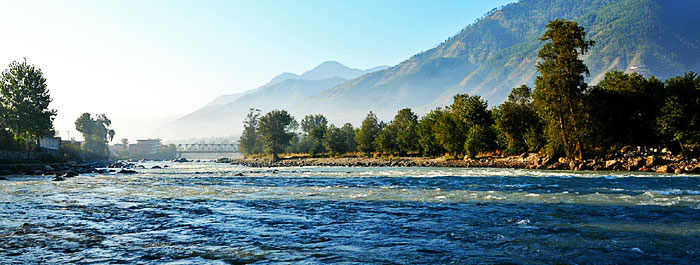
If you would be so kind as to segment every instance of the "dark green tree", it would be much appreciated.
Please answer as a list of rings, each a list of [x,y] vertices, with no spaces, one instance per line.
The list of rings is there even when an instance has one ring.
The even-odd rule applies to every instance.
[[[420,149],[419,139],[417,130],[418,124],[418,117],[410,108],[406,108],[399,111],[392,122],[388,125],[391,127],[394,134],[394,140],[396,148],[402,157],[410,152],[418,152]]]
[[[479,153],[484,152],[492,150],[495,143],[496,137],[494,132],[491,127],[486,125],[480,124],[476,124],[470,127],[468,133],[467,131],[466,139],[464,144],[464,148],[466,152],[466,156],[471,158],[475,157]]]
[[[345,152],[356,152],[357,150],[357,144],[355,140],[355,128],[349,123],[345,123],[341,129],[342,134],[344,139],[346,149]]]
[[[669,95],[661,109],[660,115],[657,120],[659,133],[669,141],[675,142],[683,154],[687,156],[700,152],[700,78],[695,72],[689,72],[682,76],[670,78],[666,81],[666,87]]]
[[[504,103],[499,106],[500,113],[496,122],[497,128],[505,135],[507,143],[506,153],[513,154],[517,154],[529,151],[534,152],[538,151],[541,147],[544,139],[538,139],[541,134],[541,123],[538,116],[533,102],[531,89],[525,85],[513,89]]]
[[[463,131],[454,119],[450,112],[449,108],[445,110],[438,109],[434,110],[436,115],[437,125],[434,129],[434,134],[436,139],[445,150],[455,157],[464,152],[464,145],[466,138],[466,131]]]
[[[591,143],[588,149],[600,154],[604,154],[610,151],[617,150],[626,145],[638,145],[647,146],[660,144],[656,128],[656,118],[664,101],[665,95],[662,82],[653,77],[647,78],[635,73],[629,74],[618,71],[612,71],[607,73],[602,81],[587,91],[586,100],[590,115],[589,120]]]
[[[440,108],[432,111],[422,117],[418,123],[417,131],[418,135],[418,141],[421,147],[421,151],[424,156],[436,156],[444,154],[445,150],[440,143],[436,136],[436,130],[438,130],[440,116],[443,115],[443,110]]]
[[[586,39],[586,31],[575,22],[564,20],[553,20],[546,26],[547,30],[540,40],[546,42],[539,53],[540,60],[537,64],[537,68],[540,74],[535,81],[535,87],[534,98],[537,109],[545,124],[545,128],[549,153],[554,154],[558,148],[562,148],[568,157],[582,160],[584,155],[584,139],[585,133],[584,129],[585,111],[583,104],[583,93],[588,86],[584,81],[584,76],[589,74],[588,68],[578,56],[585,54],[594,42]]]
[[[285,150],[290,143],[290,141],[294,135],[294,130],[297,128],[298,124],[294,118],[286,110],[274,110],[267,113],[258,120],[258,132],[261,138],[265,153],[273,155],[273,160],[279,160],[279,154]]]
[[[399,149],[396,140],[397,134],[396,127],[390,123],[382,127],[381,130],[377,136],[376,139],[377,150],[382,152],[385,155],[392,155],[398,153]]]
[[[377,151],[377,144],[376,139],[379,134],[381,130],[381,125],[379,121],[374,113],[370,111],[366,117],[363,121],[361,126],[355,136],[356,141],[358,146],[358,151],[362,152],[366,156],[373,152]]]
[[[43,136],[54,136],[53,126],[53,122],[56,111],[48,108],[51,100],[44,76],[41,70],[33,65],[29,65],[25,60],[20,62],[14,61],[2,73],[0,80],[0,114],[3,127],[9,129],[15,140],[21,143],[27,143],[32,140],[37,140]]]
[[[262,151],[260,138],[257,131],[258,124],[261,114],[259,109],[250,108],[245,120],[244,121],[244,129],[242,134],[239,140],[239,148],[242,153],[246,156],[254,154],[258,154]]]
[[[107,145],[113,138],[115,134],[114,130],[108,129],[112,122],[103,114],[99,114],[93,119],[90,113],[83,113],[75,122],[76,130],[82,134],[84,139],[83,150],[89,155],[94,158],[101,159],[105,159],[109,157],[109,150]]]
[[[326,151],[323,144],[323,139],[325,135],[327,128],[327,119],[321,113],[316,115],[309,115],[305,116],[301,123],[301,128],[304,135],[301,143],[302,147],[302,151],[306,151],[313,157],[317,154],[322,153]]]
[[[336,156],[346,152],[347,148],[343,133],[340,128],[339,128],[334,125],[330,125],[325,132],[325,136],[323,139],[323,143],[326,149],[327,149],[331,156]]]

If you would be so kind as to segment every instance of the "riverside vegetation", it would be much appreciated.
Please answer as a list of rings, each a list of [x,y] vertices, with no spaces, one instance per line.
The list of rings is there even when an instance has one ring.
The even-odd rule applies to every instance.
[[[286,110],[275,110],[263,115],[256,109],[251,109],[244,123],[244,131],[239,141],[241,150],[249,158],[234,162],[251,165],[303,165],[308,164],[331,165],[339,161],[325,160],[289,161],[277,162],[280,153],[306,153],[313,157],[323,154],[336,157],[358,152],[365,156],[414,157],[435,157],[444,155],[443,159],[409,158],[384,162],[369,162],[369,165],[397,165],[398,161],[404,165],[435,165],[494,166],[580,170],[589,169],[630,170],[668,172],[698,172],[700,168],[696,158],[700,152],[700,78],[694,71],[662,81],[652,76],[648,77],[616,71],[606,73],[605,78],[595,86],[590,86],[583,80],[589,71],[581,58],[595,43],[587,38],[584,28],[572,21],[554,20],[547,25],[547,32],[539,39],[545,42],[539,53],[539,61],[536,66],[540,74],[536,79],[534,90],[524,85],[513,89],[505,102],[499,106],[489,109],[487,102],[480,97],[463,94],[455,95],[451,105],[434,109],[420,118],[409,108],[400,110],[392,121],[386,123],[381,121],[370,111],[358,129],[347,123],[340,127],[328,123],[324,115],[306,115],[300,125]],[[366,165],[360,158],[341,164],[348,165]],[[272,161],[255,158],[262,154],[272,155]],[[503,155],[521,155],[513,158],[495,158]],[[449,162],[463,156],[464,162]]]
[[[37,67],[28,63],[26,59],[20,62],[14,61],[2,73],[0,84],[0,153],[4,158],[0,160],[0,175],[24,174],[45,175],[54,175],[62,177],[68,177],[83,173],[95,171],[95,167],[102,166],[107,162],[95,163],[93,161],[106,161],[109,157],[109,151],[106,144],[113,138],[115,132],[109,128],[111,121],[103,114],[98,115],[94,120],[89,113],[82,114],[75,122],[77,130],[82,133],[86,143],[82,145],[71,142],[60,143],[57,151],[43,150],[39,147],[38,140],[44,137],[53,138],[56,134],[53,123],[57,110],[50,109],[49,105],[52,100],[42,71]],[[20,156],[36,158],[32,162],[25,159],[19,159]]]

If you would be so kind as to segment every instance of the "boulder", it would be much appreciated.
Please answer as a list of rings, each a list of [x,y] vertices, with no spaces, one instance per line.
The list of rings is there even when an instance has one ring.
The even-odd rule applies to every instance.
[[[161,169],[161,167],[156,165],[156,166],[151,167],[151,169]]]
[[[675,174],[681,174],[683,173],[683,169],[681,168],[676,168],[674,171]]]
[[[604,167],[607,169],[613,169],[615,166],[620,164],[620,162],[616,160],[607,160]]]
[[[580,163],[582,164],[579,164],[577,170],[581,171],[586,170],[591,170],[594,168],[588,164],[584,163]]]
[[[651,155],[653,156],[650,156],[646,157],[646,167],[653,167],[655,165],[656,161],[655,156]]]
[[[572,170],[578,170],[579,168],[578,164],[574,161],[570,161],[568,167],[569,165],[569,169]]]
[[[42,175],[45,173],[41,170],[37,170],[39,169],[35,170],[32,172],[32,175]]]
[[[60,176],[57,176],[53,178],[53,181],[65,181],[65,178],[64,178]]]
[[[661,166],[656,169],[656,172],[659,173],[669,173],[669,167],[665,165],[663,166]]]
[[[134,170],[124,169],[122,170],[116,173],[123,174],[133,174],[138,173]]]
[[[645,167],[647,166],[643,166],[639,168],[638,171],[641,172],[648,172],[650,171],[649,168]]]
[[[69,178],[74,177],[79,175],[75,172],[73,171],[69,171],[67,172],[60,177],[67,178]]]
[[[7,178],[0,176],[0,180],[9,180]]]
[[[234,174],[234,176],[243,176],[245,175],[241,173],[238,173]]]
[[[185,158],[177,158],[179,159],[174,159],[173,162],[180,162],[178,163],[187,162],[191,162]]]
[[[639,168],[645,165],[645,163],[642,158],[632,158],[634,159],[630,159],[629,162],[630,166],[633,166]]]

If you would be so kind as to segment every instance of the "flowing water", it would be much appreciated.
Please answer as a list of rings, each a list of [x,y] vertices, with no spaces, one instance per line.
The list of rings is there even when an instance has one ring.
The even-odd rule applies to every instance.
[[[0,183],[0,263],[172,263],[176,264],[229,263],[306,263],[388,263],[405,264],[468,263],[571,263],[575,264],[660,263],[700,264],[700,176],[599,172],[555,172],[501,169],[310,167],[298,168],[253,168],[211,163],[168,164],[169,168],[141,170],[135,175],[98,174],[75,177],[62,182],[53,182],[47,177],[16,176]],[[165,163],[144,163],[147,168]]]

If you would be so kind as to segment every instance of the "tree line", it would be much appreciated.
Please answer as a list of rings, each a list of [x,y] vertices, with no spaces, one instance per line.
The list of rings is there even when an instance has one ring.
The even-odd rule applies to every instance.
[[[0,150],[21,151],[19,150],[33,151],[38,148],[37,141],[43,137],[54,137],[56,133],[53,123],[57,111],[48,107],[52,100],[46,83],[46,79],[41,69],[29,63],[25,59],[21,61],[12,61],[0,76]],[[76,129],[83,134],[84,142],[80,150],[74,150],[69,146],[64,150],[59,146],[59,150],[68,155],[69,159],[86,158],[94,158],[105,159],[110,155],[106,144],[114,137],[114,131],[107,127],[112,123],[103,113],[93,119],[89,113],[84,113],[75,121]]]
[[[587,157],[598,157],[613,153],[625,146],[667,147],[685,156],[696,156],[700,151],[700,77],[694,71],[662,81],[656,78],[616,71],[608,72],[598,85],[590,86],[584,80],[589,73],[581,57],[596,43],[586,38],[585,29],[573,21],[555,20],[548,23],[546,33],[539,39],[545,43],[538,54],[540,59],[536,65],[539,72],[534,89],[524,85],[512,89],[506,101],[500,105],[492,108],[481,97],[459,94],[454,96],[452,104],[434,109],[420,118],[409,108],[399,110],[393,120],[387,123],[381,121],[370,111],[358,129],[347,123],[337,128],[321,114],[304,116],[300,126],[293,116],[283,110],[274,110],[263,115],[260,110],[251,109],[244,122],[244,130],[239,142],[241,151],[246,155],[271,154],[277,160],[280,153],[307,153],[313,156],[324,154],[332,156],[348,153],[359,152],[366,156],[376,154],[405,156],[410,155],[463,157],[474,157],[481,153],[520,154],[526,152],[540,152],[549,156],[561,156],[581,160]]]

